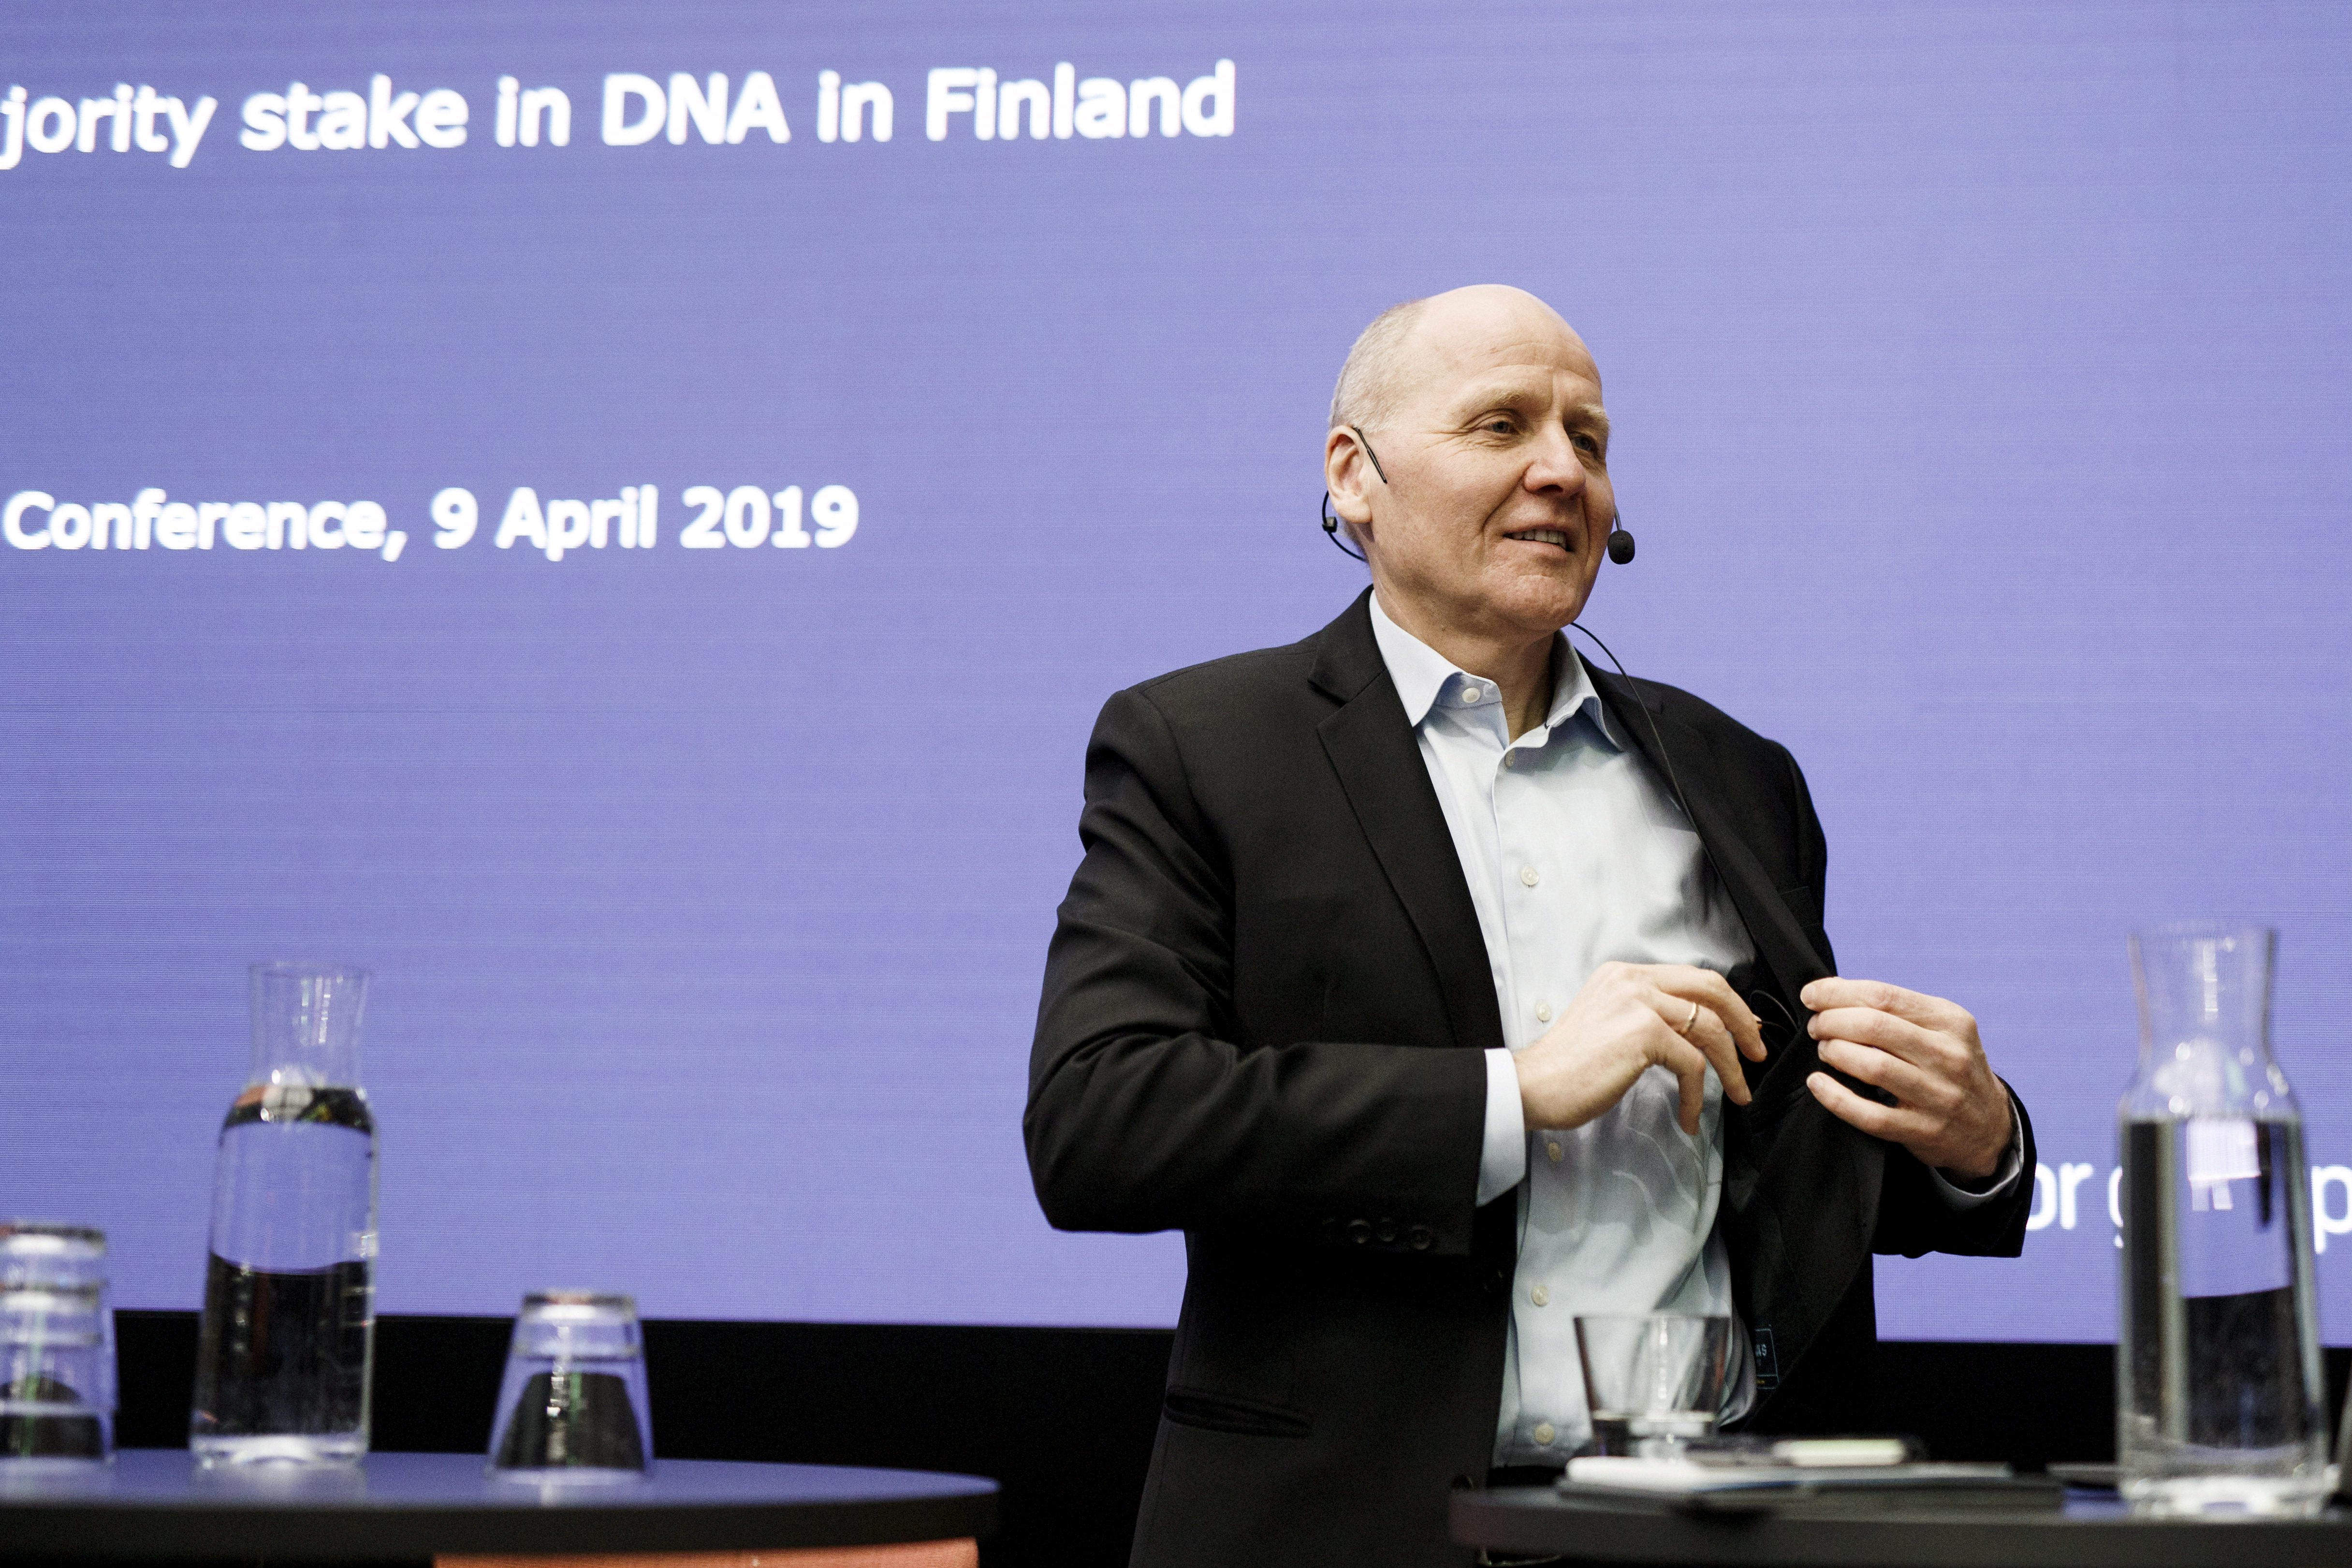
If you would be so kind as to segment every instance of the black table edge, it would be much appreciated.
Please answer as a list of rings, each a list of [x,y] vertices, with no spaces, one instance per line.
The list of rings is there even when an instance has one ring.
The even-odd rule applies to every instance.
[[[2337,1568],[2352,1562],[2352,1513],[2338,1506],[2315,1517],[2206,1521],[2132,1518],[2107,1508],[2092,1516],[2048,1509],[1863,1513],[1817,1508],[1745,1516],[1699,1516],[1643,1499],[1605,1502],[1564,1497],[1549,1487],[1455,1491],[1450,1504],[1450,1531],[1455,1542],[1495,1551],[1532,1553],[1590,1551],[1594,1562],[1848,1568],[1899,1563],[1919,1568],[2024,1568],[2043,1563],[2073,1568]]]

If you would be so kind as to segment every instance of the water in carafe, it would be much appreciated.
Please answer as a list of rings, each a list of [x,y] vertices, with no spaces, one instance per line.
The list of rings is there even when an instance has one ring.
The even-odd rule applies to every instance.
[[[2301,1511],[2316,1506],[2326,1490],[2326,1447],[2307,1188],[2299,1107],[2271,1053],[2267,1029],[2273,936],[2267,929],[2189,925],[2137,933],[2131,940],[2143,1034],[2138,1071],[2120,1107],[2122,1284],[2118,1343],[2118,1457],[2126,1496],[2149,1511]]]
[[[202,1464],[355,1461],[367,1449],[373,1326],[373,1266],[376,1252],[376,1144],[374,1124],[358,1077],[358,1040],[367,978],[364,971],[299,964],[262,964],[252,969],[254,1059],[247,1084],[232,1103],[220,1132],[190,1446]]]

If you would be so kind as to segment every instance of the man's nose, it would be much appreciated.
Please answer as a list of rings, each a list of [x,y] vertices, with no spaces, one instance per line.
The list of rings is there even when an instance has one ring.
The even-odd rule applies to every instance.
[[[1538,437],[1537,449],[1523,479],[1525,487],[1535,492],[1568,496],[1576,495],[1585,488],[1587,478],[1581,460],[1567,431],[1555,425]]]

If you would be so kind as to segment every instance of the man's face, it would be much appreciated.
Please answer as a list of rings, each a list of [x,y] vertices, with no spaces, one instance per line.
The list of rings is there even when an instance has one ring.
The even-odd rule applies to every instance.
[[[1581,342],[1547,305],[1517,290],[1486,286],[1438,297],[1430,303],[1402,348],[1404,393],[1392,412],[1365,432],[1388,478],[1384,486],[1365,468],[1356,475],[1372,516],[1360,532],[1375,581],[1390,611],[1437,629],[1507,640],[1548,636],[1580,615],[1597,575],[1615,508],[1606,465],[1609,429],[1597,368]]]

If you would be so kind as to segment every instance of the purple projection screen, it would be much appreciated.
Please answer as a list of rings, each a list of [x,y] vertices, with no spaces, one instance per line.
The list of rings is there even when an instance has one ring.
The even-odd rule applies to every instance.
[[[199,1296],[215,1130],[246,1066],[245,964],[313,956],[376,971],[363,1061],[383,1132],[381,1308],[491,1314],[551,1284],[634,1289],[649,1315],[947,1322],[1167,1324],[1182,1282],[1178,1239],[1055,1236],[1032,1200],[1017,1131],[1044,944],[1075,858],[1082,742],[1109,691],[1172,667],[1310,633],[1362,585],[1313,522],[1328,387],[1354,331],[1389,302],[1471,280],[1515,281],[1555,301],[1595,349],[1618,431],[1612,464],[1641,561],[1605,571],[1589,619],[1638,672],[1689,687],[1795,751],[1830,834],[1829,924],[1844,968],[1959,998],[2036,1115],[2045,1170],[2023,1260],[1882,1262],[1883,1330],[1915,1338],[2095,1340],[2112,1335],[2114,1108],[2136,1052],[2126,931],[2191,915],[2259,918],[2281,928],[2275,1039],[2308,1117],[2327,1336],[2352,1335],[2352,846],[2343,829],[2352,742],[2352,7],[2254,4],[875,5],[11,5],[0,23],[0,1208],[105,1226],[121,1305],[188,1309]]]

